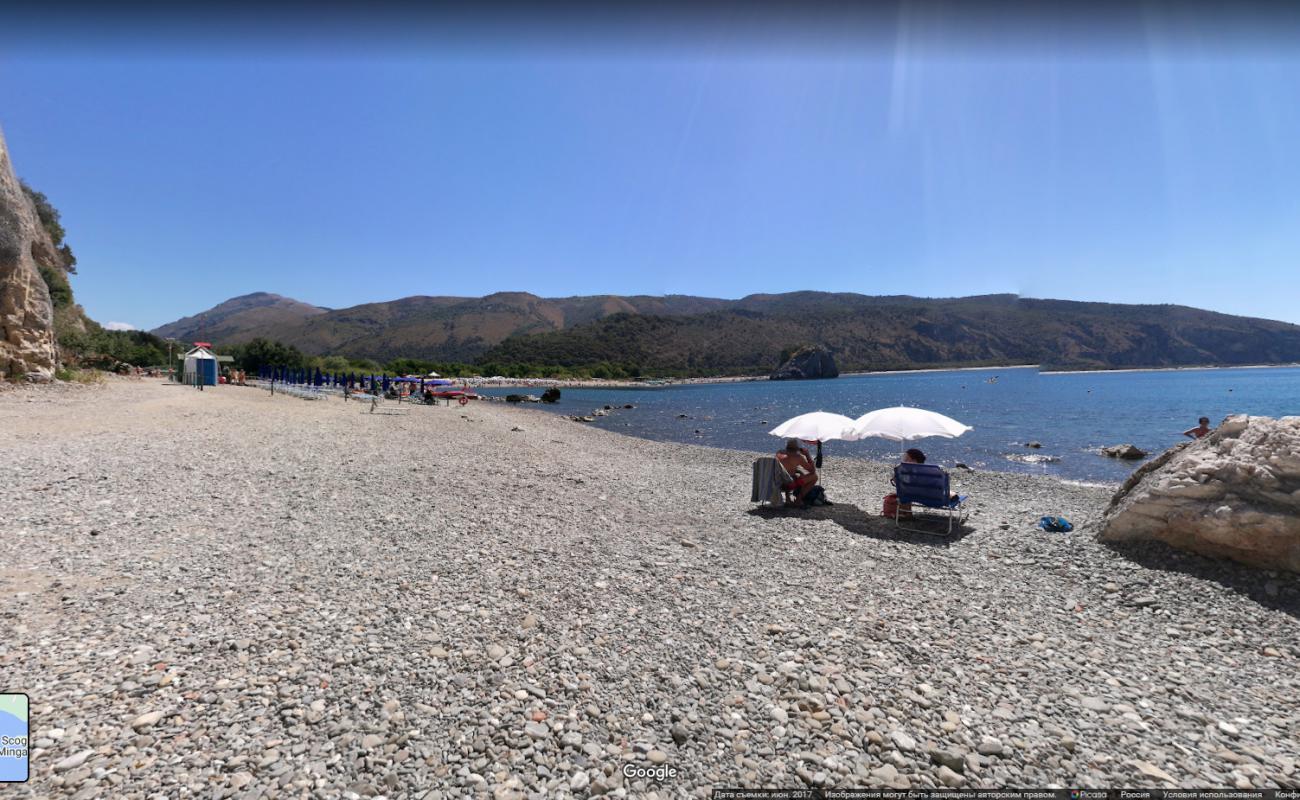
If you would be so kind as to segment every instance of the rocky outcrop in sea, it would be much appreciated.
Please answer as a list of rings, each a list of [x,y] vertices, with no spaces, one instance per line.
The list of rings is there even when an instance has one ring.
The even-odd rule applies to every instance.
[[[771,380],[821,379],[838,377],[839,373],[831,354],[826,348],[818,346],[807,346],[799,349],[770,375]]]

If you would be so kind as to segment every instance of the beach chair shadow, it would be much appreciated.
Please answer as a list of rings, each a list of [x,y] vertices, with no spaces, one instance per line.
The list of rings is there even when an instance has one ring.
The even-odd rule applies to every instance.
[[[747,513],[764,519],[783,518],[793,518],[831,521],[853,534],[888,541],[896,541],[942,548],[959,541],[975,530],[965,522],[954,526],[951,535],[939,537],[927,531],[921,532],[897,528],[892,518],[866,511],[853,504],[838,502],[831,506],[818,506],[806,509],[791,509],[780,507],[759,507],[750,509]],[[934,525],[936,532],[947,532],[947,521],[941,517],[913,521],[920,525]]]

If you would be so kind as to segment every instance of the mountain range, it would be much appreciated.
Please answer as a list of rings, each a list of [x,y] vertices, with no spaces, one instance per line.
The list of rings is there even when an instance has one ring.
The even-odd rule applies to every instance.
[[[330,310],[274,294],[258,292],[229,299],[212,308],[194,315],[182,318],[154,329],[152,333],[161,337],[188,340],[202,339],[230,343],[246,341],[251,336],[245,336],[247,332],[263,328],[274,329],[278,326],[290,325],[320,314],[326,313]]]
[[[734,300],[688,296],[589,296],[545,298],[522,292],[502,292],[479,298],[420,296],[331,310],[268,293],[247,294],[154,330],[159,336],[234,345],[259,337],[290,344],[311,355],[340,355],[384,361],[399,357],[486,364],[521,363],[577,367],[613,362],[647,374],[744,374],[771,371],[784,353],[807,343],[828,347],[842,370],[1037,363],[1065,368],[1116,368],[1300,362],[1300,326],[1173,305],[1132,305],[1025,298],[1009,294],[940,299],[805,291],[781,294],[757,294]]]

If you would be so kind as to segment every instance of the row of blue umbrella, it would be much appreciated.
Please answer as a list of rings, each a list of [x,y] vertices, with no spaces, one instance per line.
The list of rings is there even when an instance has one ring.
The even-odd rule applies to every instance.
[[[367,385],[381,385],[385,390],[389,387],[390,381],[387,375],[369,375],[352,373],[323,372],[318,368],[313,369],[264,366],[259,369],[259,379],[289,384],[322,386]]]
[[[437,379],[391,378],[387,375],[370,375],[353,373],[323,372],[318,368],[313,369],[264,366],[259,369],[259,379],[297,385],[330,386],[366,386],[379,389],[386,392],[394,382],[419,382],[422,392],[426,384],[436,386],[452,384],[452,381]]]

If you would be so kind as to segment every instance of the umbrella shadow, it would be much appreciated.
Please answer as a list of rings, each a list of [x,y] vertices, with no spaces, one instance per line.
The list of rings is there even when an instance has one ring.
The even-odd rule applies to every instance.
[[[805,509],[774,507],[758,507],[747,511],[751,515],[766,519],[790,518],[831,521],[853,534],[881,540],[939,547],[945,547],[959,541],[975,531],[968,523],[954,524],[951,535],[947,534],[947,519],[937,515],[918,515],[906,523],[910,526],[923,528],[930,533],[921,533],[898,528],[892,518],[865,511],[858,506],[846,503],[837,503],[831,506],[818,506]]]

